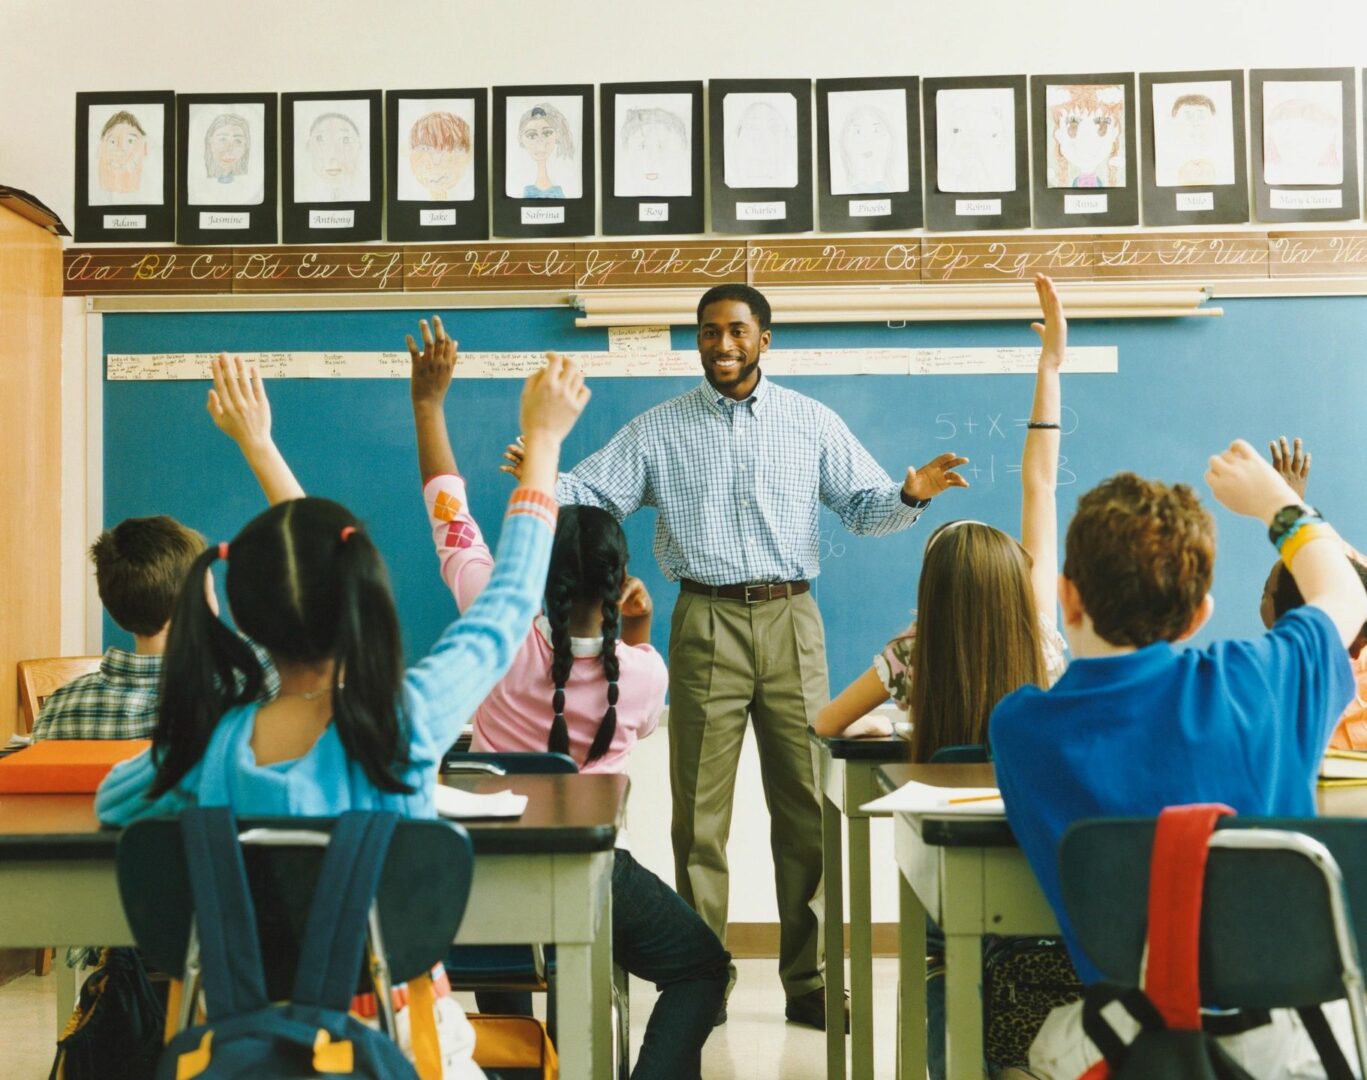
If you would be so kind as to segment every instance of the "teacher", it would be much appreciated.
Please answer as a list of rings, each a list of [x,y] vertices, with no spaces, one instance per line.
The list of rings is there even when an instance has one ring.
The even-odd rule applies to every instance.
[[[665,577],[680,582],[669,642],[669,745],[673,806],[672,837],[678,891],[725,942],[729,895],[727,846],[736,775],[747,718],[753,721],[771,830],[780,926],[779,972],[791,1021],[824,1029],[823,897],[820,802],[807,728],[829,697],[822,619],[809,590],[819,571],[819,509],[824,504],[855,534],[885,535],[912,525],[931,498],[950,487],[969,486],[954,470],[967,460],[947,452],[920,469],[909,468],[900,486],[879,466],[832,409],[762,377],[760,361],[772,341],[770,305],[761,292],[742,284],[725,284],[707,290],[698,305],[697,341],[705,381],[635,418],[598,451],[558,479],[558,501],[603,507],[620,520],[646,505],[659,509],[654,550]],[[514,445],[507,455],[516,471],[521,451]]]

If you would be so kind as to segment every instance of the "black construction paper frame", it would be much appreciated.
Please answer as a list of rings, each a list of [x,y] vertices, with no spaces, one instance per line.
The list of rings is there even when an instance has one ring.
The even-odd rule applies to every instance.
[[[493,165],[492,201],[494,234],[503,237],[526,238],[580,236],[592,235],[595,231],[594,128],[594,87],[590,84],[529,85],[497,87],[493,88],[493,138],[490,149]],[[582,97],[582,127],[580,153],[582,184],[582,196],[572,199],[510,199],[506,193],[506,172],[507,101],[509,97],[566,96],[576,95]],[[563,208],[563,222],[523,223],[524,209],[550,209]]]
[[[602,230],[605,235],[638,235],[700,233],[704,231],[705,206],[703,84],[700,80],[675,82],[644,82],[604,84],[600,86],[600,124],[602,148]],[[615,141],[617,97],[626,94],[689,94],[691,101],[691,133],[690,158],[691,196],[619,196],[615,189],[616,146]]]
[[[175,238],[177,121],[174,91],[135,91],[131,92],[80,92],[76,94],[75,213],[75,240],[80,243],[117,241],[170,242]],[[158,204],[109,204],[93,206],[89,203],[88,160],[89,110],[92,105],[124,105],[155,104],[163,107],[162,185],[162,202]],[[126,227],[113,226],[111,219],[120,219]]]
[[[277,149],[278,95],[274,93],[179,94],[176,101],[177,130],[176,177],[177,204],[176,241],[181,244],[274,244],[278,240],[277,217]],[[189,204],[187,186],[184,182],[187,170],[189,148],[187,138],[190,106],[205,103],[247,103],[263,105],[265,130],[260,150],[263,156],[263,200],[257,205],[226,204],[214,206]],[[239,213],[249,214],[247,227],[228,229],[205,228],[202,215]]]
[[[1358,163],[1355,75],[1354,68],[1279,69],[1252,69],[1249,74],[1250,118],[1256,217],[1260,222],[1319,221],[1357,220],[1362,216],[1358,187]],[[1264,134],[1263,84],[1268,81],[1340,81],[1343,86],[1343,183],[1336,186],[1301,185],[1278,185],[1274,188],[1266,183],[1264,165]],[[1274,208],[1271,204],[1274,190],[1280,192],[1339,193],[1340,206],[1319,208]]]
[[[488,134],[488,88],[400,90],[387,91],[385,97],[387,165],[386,234],[388,240],[404,242],[437,242],[486,240],[489,235],[488,173],[487,160]],[[409,150],[400,144],[403,133],[399,129],[398,113],[400,100],[427,100],[468,99],[474,102],[474,129],[471,133],[471,159],[468,166],[473,179],[474,198],[468,201],[405,201],[398,198],[398,168]],[[423,224],[424,213],[454,218],[450,223]]]
[[[818,190],[817,199],[820,229],[833,232],[901,230],[919,228],[923,223],[920,121],[920,79],[911,77],[823,79],[816,82],[818,132]],[[904,90],[906,110],[906,144],[909,190],[902,192],[833,195],[830,156],[832,152],[828,102],[830,93],[862,90]]]
[[[812,140],[811,81],[807,79],[745,79],[741,80],[711,80],[708,89],[712,230],[719,233],[738,234],[759,234],[805,232],[813,229],[811,152]],[[729,188],[725,182],[724,98],[731,93],[790,93],[797,99],[798,184],[791,188]],[[784,216],[769,218],[740,218],[750,204],[782,204]]]
[[[324,244],[380,240],[383,205],[383,150],[381,90],[346,91],[285,93],[281,97],[282,201],[283,240],[288,244]],[[295,202],[294,106],[297,101],[325,101],[329,100],[364,100],[368,103],[369,123],[369,144],[363,151],[369,159],[369,197],[366,201],[344,202]],[[331,219],[350,215],[351,224],[340,226],[319,225],[315,221]]]
[[[1139,194],[1136,128],[1139,115],[1135,108],[1134,73],[1088,73],[1030,77],[1031,90],[1033,169],[1033,218],[1036,227],[1063,227],[1067,228],[1136,225],[1139,220]],[[1049,150],[1048,109],[1046,102],[1047,88],[1051,85],[1084,85],[1088,84],[1118,84],[1123,86],[1125,118],[1124,144],[1126,157],[1125,184],[1121,187],[1099,188],[1049,188],[1047,162]],[[1069,212],[1075,199],[1105,195],[1106,210],[1094,212]]]
[[[1140,74],[1141,109],[1144,120],[1142,197],[1144,224],[1149,225],[1201,225],[1243,223],[1249,220],[1249,206],[1243,70],[1238,69],[1223,70],[1150,73]],[[1235,172],[1235,183],[1225,185],[1211,184],[1160,188],[1156,183],[1155,116],[1152,89],[1157,84],[1222,81],[1230,82]],[[1208,200],[1210,208],[1195,208]]]
[[[927,78],[921,81],[924,108],[925,147],[924,162],[926,219],[928,228],[938,231],[992,230],[1026,228],[1030,225],[1029,159],[1027,131],[1027,81],[1024,75]],[[973,89],[1008,88],[1014,90],[1015,190],[1010,192],[941,192],[938,188],[938,123],[936,96],[940,90]],[[982,213],[965,212],[982,203],[995,204],[995,208]]]

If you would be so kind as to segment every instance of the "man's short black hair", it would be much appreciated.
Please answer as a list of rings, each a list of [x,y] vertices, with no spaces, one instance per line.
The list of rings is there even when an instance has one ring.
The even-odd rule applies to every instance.
[[[739,283],[728,283],[715,286],[705,292],[699,302],[697,310],[697,325],[701,326],[705,309],[713,303],[724,301],[735,301],[747,304],[752,314],[756,318],[761,332],[768,330],[771,324],[771,309],[768,301],[762,293],[751,286]]]

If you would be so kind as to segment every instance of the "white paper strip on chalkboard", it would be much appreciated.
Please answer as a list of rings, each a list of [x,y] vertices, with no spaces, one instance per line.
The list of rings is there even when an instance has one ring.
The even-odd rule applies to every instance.
[[[766,354],[762,369],[770,376],[1034,374],[1040,352],[1035,347],[979,347],[973,348],[773,350]],[[328,379],[407,379],[411,369],[407,352],[338,352],[250,352],[240,354],[243,360],[259,365],[265,378]],[[696,351],[652,349],[638,341],[636,349],[566,353],[592,377],[701,377],[701,368]],[[106,376],[109,381],[208,381],[213,353],[114,354],[106,356]],[[460,354],[453,377],[460,379],[523,379],[545,364],[544,352],[474,352]],[[1118,349],[1114,346],[1071,347],[1064,370],[1070,373],[1117,373]],[[645,342],[663,340],[657,335],[646,337]]]

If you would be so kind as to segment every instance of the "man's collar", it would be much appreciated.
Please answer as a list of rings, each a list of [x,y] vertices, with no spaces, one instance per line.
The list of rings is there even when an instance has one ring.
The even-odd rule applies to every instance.
[[[716,407],[720,409],[730,406],[738,406],[749,402],[753,403],[752,408],[758,409],[768,395],[770,384],[760,371],[757,383],[753,391],[745,398],[737,400],[722,394],[704,378],[700,388],[708,400]]]

